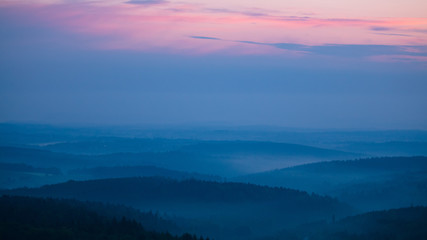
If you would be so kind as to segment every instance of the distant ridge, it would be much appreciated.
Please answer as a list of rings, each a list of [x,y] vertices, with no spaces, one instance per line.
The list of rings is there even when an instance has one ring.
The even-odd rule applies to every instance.
[[[246,141],[202,141],[180,147],[174,151],[144,152],[137,152],[137,149],[133,149],[132,152],[120,152],[97,155],[83,155],[49,151],[31,148],[13,147],[0,146],[0,162],[18,163],[22,163],[38,167],[50,167],[54,166],[62,170],[76,168],[88,168],[104,166],[110,167],[120,165],[130,166],[139,165],[148,165],[180,171],[193,172],[197,172],[210,175],[235,176],[239,174],[255,172],[304,163],[338,159],[349,159],[361,156],[357,154],[294,144],[268,142]],[[159,143],[155,141],[154,145],[158,146]]]
[[[263,141],[203,141],[198,143],[185,146],[179,149],[184,152],[194,152],[216,154],[263,154],[276,155],[293,156],[326,158],[333,157],[337,158],[342,157],[356,156],[359,154],[335,150],[326,149],[298,144],[282,143]]]
[[[307,177],[312,177],[312,175],[323,176],[328,174],[339,175],[347,175],[357,173],[372,174],[376,175],[386,173],[400,173],[410,171],[420,171],[427,170],[427,157],[421,156],[416,156],[414,157],[389,157],[367,158],[351,160],[333,161],[328,161],[313,163],[299,165],[291,167],[258,173],[248,175],[236,178],[234,179],[245,181],[260,181],[259,184],[265,184],[270,185],[281,186],[286,182],[281,182],[279,181],[281,177],[285,177],[283,180],[287,177],[296,176],[295,173],[303,174],[307,174]],[[305,177],[302,174],[301,177]]]
[[[218,176],[210,175],[206,175],[202,174],[178,171],[171,170],[154,166],[113,166],[111,167],[105,167],[85,168],[75,169],[68,172],[71,176],[77,176],[82,179],[91,179],[114,178],[139,177],[162,177],[180,180],[189,179],[195,179],[209,181],[224,181],[225,179]]]

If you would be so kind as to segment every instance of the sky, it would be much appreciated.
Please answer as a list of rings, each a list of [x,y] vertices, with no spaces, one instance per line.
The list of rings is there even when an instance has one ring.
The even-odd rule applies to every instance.
[[[427,1],[423,0],[339,0],[280,0],[228,0],[183,1],[151,0],[111,0],[98,1],[76,0],[0,0],[0,122],[23,122],[59,124],[134,125],[220,125],[235,126],[260,125],[298,128],[357,129],[427,129]]]

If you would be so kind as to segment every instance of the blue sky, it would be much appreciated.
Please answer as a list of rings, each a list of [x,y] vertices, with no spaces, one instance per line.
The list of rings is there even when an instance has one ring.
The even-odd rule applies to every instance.
[[[277,19],[271,16],[274,12],[250,7],[232,10],[231,5],[224,8],[206,6],[185,15],[172,15],[172,1],[119,3],[113,2],[107,7],[113,17],[117,11],[130,17],[127,27],[116,29],[122,22],[113,18],[108,24],[99,16],[102,25],[94,25],[94,17],[101,6],[84,3],[93,10],[93,15],[79,14],[79,3],[56,3],[52,5],[42,3],[31,11],[34,6],[24,2],[16,6],[12,3],[0,5],[0,122],[14,121],[59,124],[139,125],[150,124],[178,125],[182,124],[265,125],[302,128],[366,129],[427,129],[427,49],[423,30],[427,21],[415,11],[413,16],[396,16],[394,21],[382,19],[371,12],[368,26],[365,19],[334,20],[337,16],[324,10],[322,14],[294,16],[291,20],[315,19],[309,21],[328,25],[323,30],[305,25],[288,25],[296,30],[283,37],[275,35]],[[205,23],[200,26],[190,21],[203,17],[220,21],[207,28]],[[249,20],[271,26],[271,32],[258,27],[251,28]],[[186,19],[184,23],[165,22],[164,17]],[[135,16],[151,19],[142,25],[134,20]],[[191,2],[179,8],[181,12],[195,5]],[[223,25],[224,13],[230,22],[229,27]],[[366,25],[354,27],[354,22],[362,22]],[[354,28],[358,36],[353,36],[350,28]],[[406,36],[415,33],[410,39]]]

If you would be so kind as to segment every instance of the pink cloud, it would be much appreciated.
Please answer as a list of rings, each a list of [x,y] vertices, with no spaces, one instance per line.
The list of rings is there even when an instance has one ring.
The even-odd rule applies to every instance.
[[[141,1],[137,4],[130,4],[126,3],[107,5],[99,5],[87,3],[52,4],[24,4],[13,6],[9,3],[6,9],[25,16],[29,21],[44,25],[60,31],[65,31],[85,36],[103,36],[100,40],[90,46],[96,48],[121,49],[129,49],[149,51],[165,51],[198,53],[221,52],[225,50],[234,51],[239,54],[245,52],[272,54],[273,51],[285,53],[285,50],[278,50],[268,46],[246,45],[234,41],[239,40],[270,42],[290,42],[302,44],[323,44],[328,43],[351,44],[405,44],[400,36],[374,36],[367,30],[373,27],[384,29],[399,27],[417,29],[427,25],[427,18],[371,19],[321,18],[302,16],[283,16],[276,12],[256,9],[249,11],[237,11],[222,9],[207,11],[205,6],[193,4],[183,4],[158,0]],[[192,35],[211,36],[219,37],[231,41],[201,41],[187,37]],[[409,39],[413,42],[423,42],[424,38]]]

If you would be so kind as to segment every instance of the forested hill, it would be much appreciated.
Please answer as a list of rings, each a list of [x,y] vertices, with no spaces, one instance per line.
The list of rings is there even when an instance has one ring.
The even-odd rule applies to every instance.
[[[166,233],[161,233],[144,230],[144,227],[133,219],[128,219],[124,217],[118,219],[106,217],[86,208],[83,203],[79,203],[61,200],[20,197],[2,196],[0,200],[0,239],[43,239],[48,240],[52,239],[71,240],[109,240],[122,239],[133,240],[142,239],[165,240],[199,240],[204,239],[189,234],[185,234],[179,237]]]
[[[247,182],[272,186],[280,186],[304,190],[333,196],[358,208],[367,211],[406,207],[412,204],[419,205],[425,205],[427,202],[427,157],[418,156],[420,157],[394,157],[372,158],[344,161],[334,161],[308,164],[303,165],[239,177],[232,180],[243,182]]]
[[[304,204],[316,206],[325,204],[331,206],[335,204],[339,205],[339,202],[331,198],[291,189],[266,187],[250,184],[226,182],[213,182],[190,179],[181,181],[158,177],[136,177],[132,178],[119,178],[84,181],[70,181],[63,183],[51,185],[47,185],[39,188],[25,188],[6,191],[6,193],[14,194],[33,195],[55,197],[75,198],[89,200],[102,200],[107,199],[112,202],[123,202],[132,203],[154,201],[168,202],[173,200],[173,202],[203,202],[207,203],[212,202],[237,203],[252,202],[262,202],[269,201],[286,204]]]
[[[395,157],[369,158],[354,160],[321,162],[301,165],[293,167],[286,168],[243,176],[233,179],[242,182],[247,182],[272,186],[283,186],[317,192],[323,192],[331,190],[335,186],[358,181],[372,181],[387,175],[401,174],[411,172],[418,172],[427,171],[427,157],[420,156],[416,157]]]
[[[335,222],[320,222],[301,226],[295,229],[282,232],[276,237],[268,238],[264,240],[277,240],[281,239],[294,240],[302,240],[306,239],[317,240],[395,240],[422,239],[427,239],[427,207],[412,207],[382,211],[371,212],[346,218]]]
[[[343,217],[353,213],[352,208],[332,198],[284,188],[275,188],[239,183],[210,182],[194,180],[186,180],[180,181],[155,177],[145,177],[143,178],[129,178],[82,181],[70,181],[65,183],[30,189],[17,189],[2,192],[11,195],[18,195],[61,198],[70,198],[81,200],[99,201],[127,205],[143,210],[153,210],[173,216],[189,219],[198,219],[196,225],[205,227],[195,227],[196,233],[210,236],[216,239],[246,239],[250,236],[260,236],[275,232],[286,226],[295,226],[305,222],[329,219],[334,215]]]
[[[338,174],[345,174],[357,172],[361,173],[374,171],[377,172],[395,172],[416,171],[427,170],[427,157],[423,156],[416,156],[412,157],[389,157],[367,158],[353,160],[335,161],[330,161],[306,164],[281,169],[253,175],[270,174],[291,172],[293,171],[316,172],[319,174],[331,173]]]

